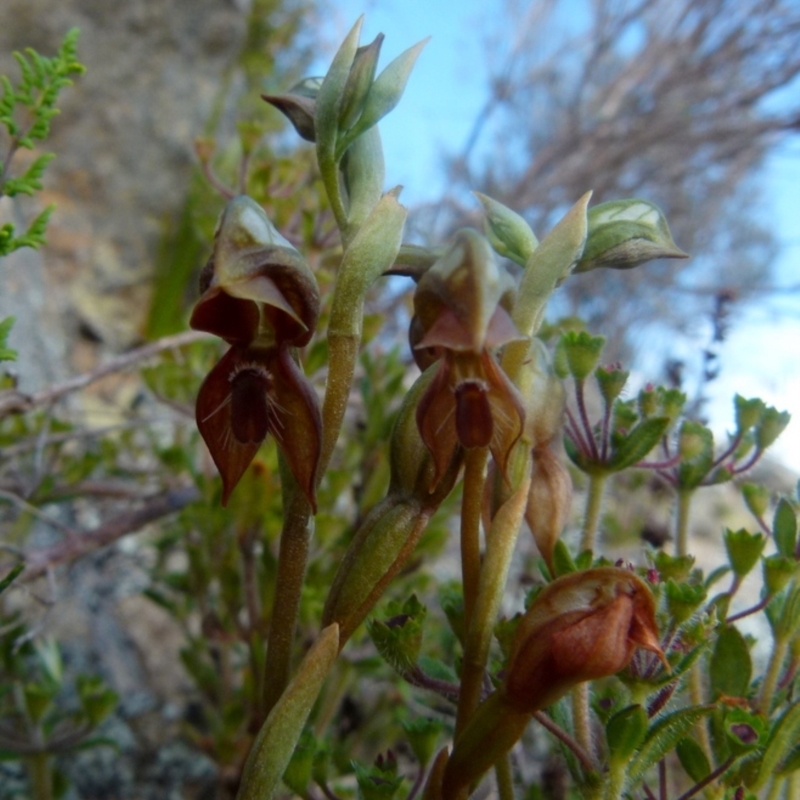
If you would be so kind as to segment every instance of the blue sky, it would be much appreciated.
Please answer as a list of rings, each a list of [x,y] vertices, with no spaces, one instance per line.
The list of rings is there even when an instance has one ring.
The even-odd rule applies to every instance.
[[[439,158],[444,150],[459,151],[485,99],[485,39],[491,32],[493,13],[502,6],[499,1],[460,0],[457,12],[453,4],[424,0],[339,0],[330,4],[332,12],[328,33],[331,43],[340,41],[360,14],[366,13],[361,42],[368,43],[379,31],[387,34],[382,53],[382,66],[412,44],[430,35],[431,39],[421,55],[399,107],[380,124],[387,164],[387,187],[403,184],[402,200],[409,204],[438,199],[442,195],[443,179]],[[767,402],[792,413],[793,421],[773,451],[782,461],[800,473],[800,293],[771,299],[766,304],[750,309],[743,318],[734,320],[730,336],[720,349],[721,377],[709,386],[711,401],[709,415],[720,438],[733,423],[732,397],[737,392],[748,397],[760,396]],[[772,199],[774,219],[782,249],[775,271],[778,285],[800,284],[800,227],[798,221],[800,174],[800,145],[785,148],[771,158],[766,169],[767,196]]]

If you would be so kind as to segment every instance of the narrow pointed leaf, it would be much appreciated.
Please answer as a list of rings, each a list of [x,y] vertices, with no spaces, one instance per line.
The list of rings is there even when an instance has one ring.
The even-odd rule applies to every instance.
[[[669,417],[652,417],[639,423],[631,431],[614,450],[611,458],[608,463],[608,469],[615,471],[620,471],[632,466],[643,459],[656,445],[668,429],[670,422]]]
[[[333,624],[325,628],[304,658],[296,674],[270,713],[258,734],[245,764],[237,800],[270,800],[280,788],[282,775],[288,765],[307,719],[339,650],[339,625]]]

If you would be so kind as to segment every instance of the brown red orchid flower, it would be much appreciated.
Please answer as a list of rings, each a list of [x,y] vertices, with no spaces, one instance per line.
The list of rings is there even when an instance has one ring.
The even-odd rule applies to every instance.
[[[503,304],[510,302],[514,289],[512,277],[499,267],[486,240],[475,231],[465,229],[456,234],[452,246],[420,279],[415,296],[415,319],[412,325],[412,342],[419,364],[424,367],[438,359],[438,372],[417,407],[417,422],[421,436],[432,455],[436,467],[432,489],[444,473],[457,447],[489,447],[498,466],[504,471],[512,448],[522,433],[525,415],[522,400],[517,390],[498,365],[491,351],[521,337]]]
[[[316,394],[293,358],[291,347],[305,345],[312,336],[319,312],[319,292],[312,272],[300,254],[274,229],[262,208],[248,197],[236,197],[225,208],[216,234],[214,251],[201,276],[201,296],[189,321],[192,328],[214,333],[233,345],[204,380],[198,395],[196,409],[197,425],[223,478],[223,506],[269,433],[273,435],[300,487],[315,509],[316,473],[320,455],[321,417]]]

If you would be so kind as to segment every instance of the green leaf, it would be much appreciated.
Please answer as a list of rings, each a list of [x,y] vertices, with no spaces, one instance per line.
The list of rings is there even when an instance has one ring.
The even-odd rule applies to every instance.
[[[314,125],[318,158],[321,167],[335,161],[336,143],[338,132],[338,123],[346,85],[358,47],[358,42],[363,21],[363,14],[350,31],[337,52],[321,85],[316,100]]]
[[[0,361],[15,361],[17,358],[17,351],[8,347],[7,344],[8,337],[15,321],[15,317],[8,317],[0,321]]]
[[[282,777],[289,763],[306,721],[339,650],[338,626],[334,623],[325,628],[304,658],[292,681],[285,690],[265,721],[254,742],[244,767],[237,800],[270,800],[280,788]]]
[[[385,621],[372,619],[367,624],[368,632],[379,653],[399,674],[404,675],[416,664],[422,642],[423,626],[427,610],[413,594],[401,607],[398,603],[389,603],[387,609],[387,617]]]
[[[710,659],[709,668],[712,695],[716,698],[720,695],[731,697],[747,697],[749,687],[752,674],[752,665],[750,653],[744,638],[735,626],[727,626],[720,634],[717,639]]]
[[[10,587],[13,582],[25,568],[24,562],[16,565],[10,570],[4,578],[0,579],[0,594]]]
[[[790,422],[791,416],[788,412],[779,412],[775,407],[769,407],[765,410],[759,425],[756,430],[756,444],[759,451],[765,451],[781,435]]]
[[[784,556],[777,553],[762,559],[762,569],[764,582],[766,590],[769,596],[774,596],[784,588],[794,575],[797,567],[797,562],[794,556]]]
[[[766,408],[766,404],[759,398],[746,399],[738,394],[734,397],[736,427],[739,434],[743,434],[752,428],[758,425]]]
[[[610,470],[621,471],[638,463],[653,449],[668,429],[671,421],[669,417],[651,417],[638,423],[615,447],[607,465]]]
[[[787,500],[782,498],[778,505],[774,516],[772,530],[776,546],[779,554],[788,558],[794,558],[797,544],[797,519],[793,508]]]
[[[611,759],[617,761],[626,761],[638,750],[645,738],[648,726],[648,718],[646,710],[640,705],[631,705],[613,715],[606,725],[606,737]]]
[[[699,743],[690,737],[686,737],[679,742],[676,747],[676,752],[682,766],[691,779],[697,783],[703,780],[711,772],[711,768],[708,759]]]
[[[556,578],[576,571],[577,567],[572,557],[566,544],[560,538],[554,547],[553,556],[553,566]]]
[[[756,790],[764,785],[767,781],[776,771],[781,761],[790,754],[800,738],[800,703],[796,703],[788,709],[774,728],[769,738],[756,783],[752,788]]]
[[[660,719],[650,730],[641,749],[631,762],[629,774],[630,781],[634,782],[672,750],[694,725],[710,714],[715,706],[707,705],[678,710]]]

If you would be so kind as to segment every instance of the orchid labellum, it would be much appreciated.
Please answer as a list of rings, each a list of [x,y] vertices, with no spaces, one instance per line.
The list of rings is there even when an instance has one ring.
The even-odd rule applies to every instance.
[[[274,229],[262,208],[245,196],[231,200],[223,213],[215,238],[214,252],[201,276],[201,295],[190,320],[191,327],[216,334],[232,345],[201,385],[196,406],[197,425],[223,478],[223,506],[269,433],[274,437],[298,483],[310,502],[315,507],[316,472],[320,454],[321,418],[316,394],[293,358],[291,348],[309,342],[319,315],[319,292],[312,272],[300,254]]]

